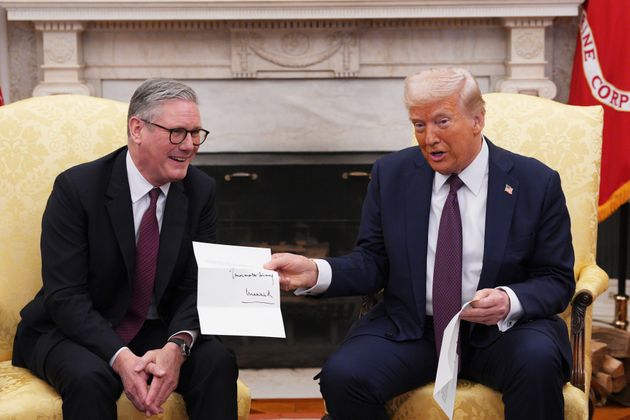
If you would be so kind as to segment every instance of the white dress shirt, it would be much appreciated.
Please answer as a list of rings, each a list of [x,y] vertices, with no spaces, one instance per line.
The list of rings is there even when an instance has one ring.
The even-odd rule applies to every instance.
[[[488,147],[484,139],[480,152],[471,163],[458,175],[465,185],[457,191],[462,223],[462,304],[472,299],[477,290],[483,263],[483,247],[485,235],[485,224],[488,187],[489,155]],[[449,191],[449,186],[446,182],[450,175],[443,175],[436,172],[434,177],[429,218],[427,258],[426,287],[426,315],[433,315],[432,298],[433,274],[435,262],[435,253],[440,219],[443,207]],[[329,263],[325,260],[315,259],[319,272],[317,284],[309,289],[297,289],[295,295],[316,295],[325,292],[329,287],[332,280],[332,271]],[[510,287],[499,287],[508,294],[510,301],[510,311],[504,320],[497,322],[498,330],[505,331],[512,327],[523,313],[522,307],[519,300]]]

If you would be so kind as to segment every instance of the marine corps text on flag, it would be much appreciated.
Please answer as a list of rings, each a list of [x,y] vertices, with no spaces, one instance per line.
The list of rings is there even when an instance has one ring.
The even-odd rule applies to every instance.
[[[569,104],[578,105],[602,105],[604,109],[604,120],[600,191],[598,211],[600,221],[604,220],[630,199],[630,13],[630,1],[608,0],[590,0],[585,2],[579,28],[579,35],[574,60]]]

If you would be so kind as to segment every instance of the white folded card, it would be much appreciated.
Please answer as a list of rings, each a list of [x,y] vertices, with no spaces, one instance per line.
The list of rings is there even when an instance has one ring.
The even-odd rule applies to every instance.
[[[198,267],[198,300],[197,304],[202,334],[225,335],[253,336],[286,338],[280,306],[280,290],[277,272],[263,269],[262,265],[271,259],[271,250],[267,248],[259,248],[192,242]]]

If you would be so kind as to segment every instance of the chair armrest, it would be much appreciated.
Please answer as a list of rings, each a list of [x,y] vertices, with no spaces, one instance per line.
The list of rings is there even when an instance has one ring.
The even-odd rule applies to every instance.
[[[586,346],[587,341],[590,342],[590,327],[587,331],[586,327],[590,320],[586,318],[587,309],[597,297],[606,291],[608,287],[608,275],[594,263],[583,268],[578,275],[578,280],[576,284],[576,291],[573,299],[571,303],[571,334],[570,338],[571,342],[573,357],[573,366],[571,376],[571,383],[575,386],[583,391],[588,392],[587,381],[586,375],[591,373],[587,371],[587,352],[590,352],[590,345]]]
[[[593,301],[602,294],[608,290],[608,276],[605,271],[595,264],[591,264],[584,267],[578,274],[574,299],[582,292],[588,291],[592,294]]]

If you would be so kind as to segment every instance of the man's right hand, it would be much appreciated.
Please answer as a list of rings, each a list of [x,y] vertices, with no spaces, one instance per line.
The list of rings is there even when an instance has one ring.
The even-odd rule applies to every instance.
[[[164,374],[155,364],[149,365],[146,361],[135,355],[130,349],[123,349],[118,355],[113,363],[112,367],[116,373],[120,376],[124,387],[124,391],[129,400],[132,402],[136,409],[144,413],[148,416],[161,413],[158,407],[151,407],[146,404],[146,400],[148,392],[148,382],[149,375],[154,375],[159,376]]]
[[[274,270],[278,273],[281,289],[287,291],[292,291],[298,288],[303,288],[307,289],[316,285],[318,276],[318,271],[317,264],[312,260],[303,256],[287,253],[277,253],[272,255],[272,259],[268,262],[264,264],[263,268],[270,270]]]

